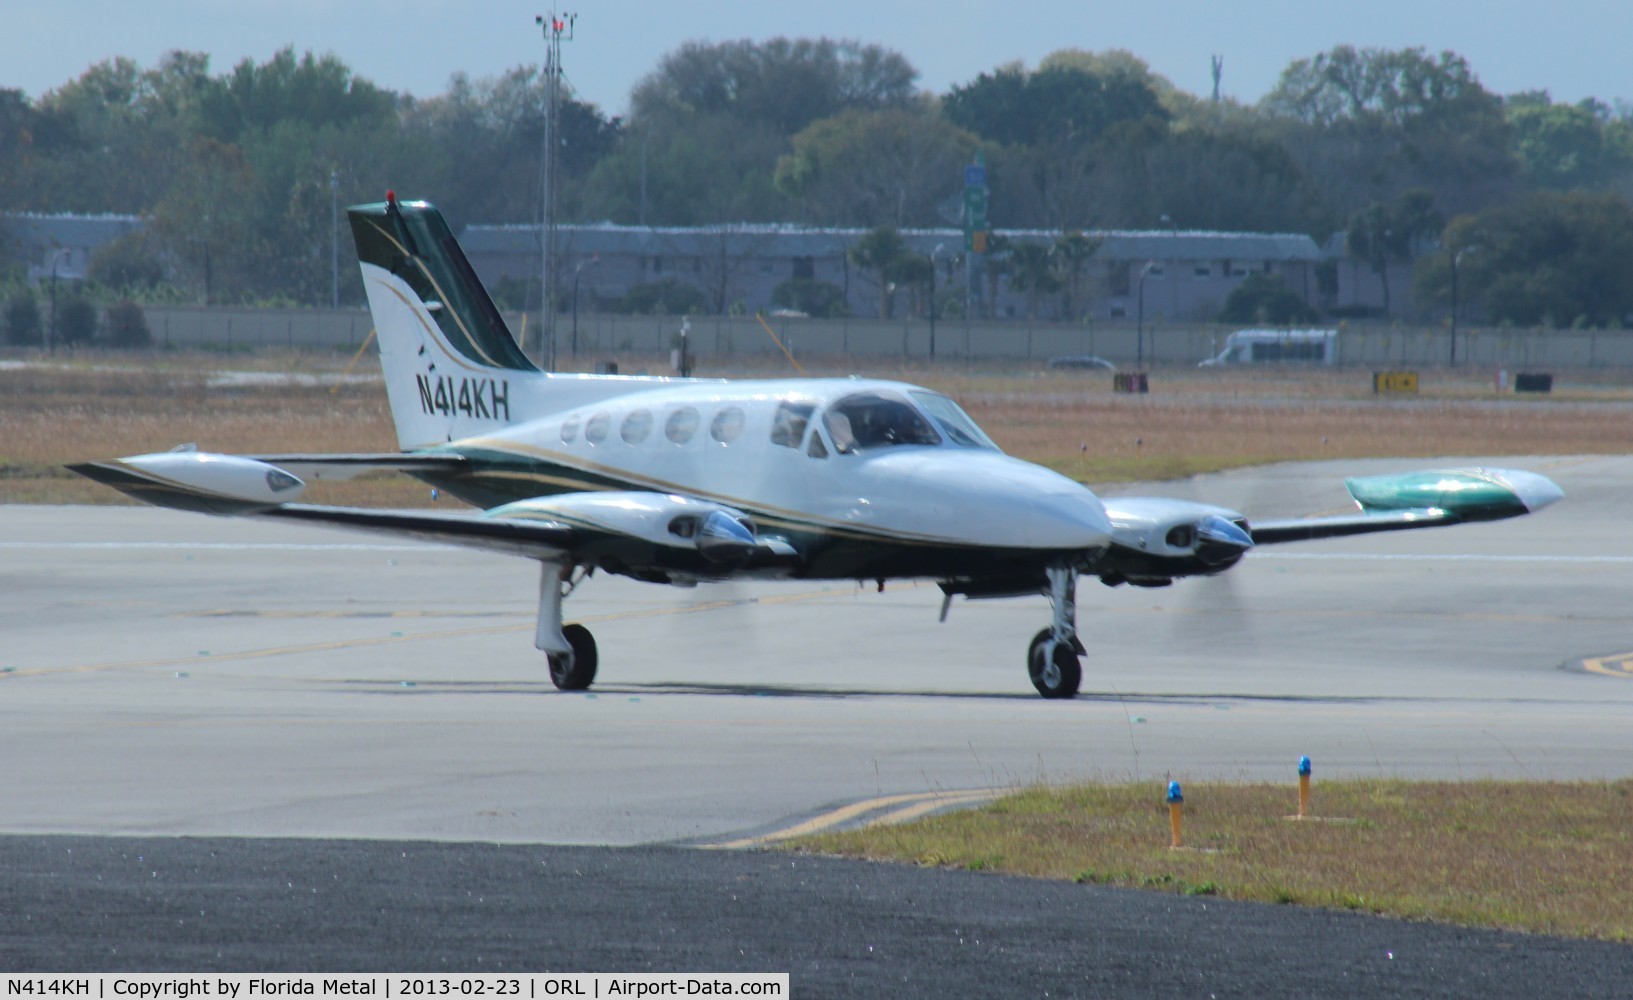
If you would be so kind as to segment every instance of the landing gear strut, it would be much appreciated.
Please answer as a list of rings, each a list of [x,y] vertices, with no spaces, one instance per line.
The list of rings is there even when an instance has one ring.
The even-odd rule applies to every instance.
[[[1030,643],[1027,662],[1029,676],[1035,688],[1046,699],[1072,698],[1077,695],[1081,682],[1081,663],[1079,657],[1085,651],[1075,632],[1075,592],[1077,577],[1075,569],[1069,566],[1056,566],[1047,570],[1053,617],[1051,626],[1039,632]]]
[[[588,689],[594,681],[598,665],[598,654],[595,641],[590,631],[581,624],[562,625],[562,600],[577,584],[571,580],[572,567],[541,561],[540,593],[535,646],[546,653],[552,682],[561,691],[579,691]]]

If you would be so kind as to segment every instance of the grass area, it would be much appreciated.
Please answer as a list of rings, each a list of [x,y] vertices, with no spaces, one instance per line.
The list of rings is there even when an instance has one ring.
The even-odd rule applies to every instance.
[[[1149,396],[1115,394],[1109,373],[981,369],[965,363],[899,365],[826,359],[809,374],[862,373],[930,385],[956,397],[1006,450],[1092,484],[1173,478],[1274,461],[1338,458],[1615,453],[1633,450],[1633,390],[1618,372],[1583,372],[1557,378],[1554,396],[1531,398],[1496,393],[1484,373],[1425,373],[1419,397],[1373,397],[1368,372],[1356,370],[1226,371],[1181,368],[1153,370]],[[63,463],[161,450],[189,441],[209,450],[237,453],[395,451],[396,440],[375,358],[363,357],[354,370],[374,378],[344,385],[270,385],[247,381],[223,384],[219,371],[338,376],[351,358],[332,354],[261,354],[247,357],[167,353],[152,355],[81,357],[0,370],[0,503],[123,503],[116,494],[62,470]],[[399,477],[313,485],[313,501],[380,506],[426,506],[428,489]],[[763,358],[725,375],[782,376],[788,369]],[[625,360],[624,371],[665,371],[663,359]]]
[[[1633,783],[1411,782],[1400,780],[1341,780],[1315,784],[1311,814],[1341,820],[1288,821],[1298,807],[1295,785],[1186,784],[1182,850],[1172,850],[1164,787],[1154,783],[1030,789],[978,809],[942,814],[909,824],[814,836],[792,843],[794,850],[1256,901],[1354,910],[1405,918],[1633,942]]]

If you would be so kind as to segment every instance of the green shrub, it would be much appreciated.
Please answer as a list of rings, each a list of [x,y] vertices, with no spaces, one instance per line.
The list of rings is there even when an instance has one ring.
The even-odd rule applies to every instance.
[[[124,299],[110,305],[105,312],[105,324],[109,345],[120,348],[145,348],[152,346],[152,336],[140,304],[128,299]]]

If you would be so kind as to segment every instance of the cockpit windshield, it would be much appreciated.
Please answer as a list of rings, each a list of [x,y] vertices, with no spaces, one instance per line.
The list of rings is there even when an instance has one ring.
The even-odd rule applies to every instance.
[[[838,453],[845,454],[871,449],[901,445],[939,446],[943,440],[930,421],[908,400],[894,393],[881,391],[854,393],[842,398],[828,408],[822,420]]]
[[[928,412],[950,443],[956,446],[1000,450],[956,402],[942,394],[916,389],[911,394],[921,407]]]

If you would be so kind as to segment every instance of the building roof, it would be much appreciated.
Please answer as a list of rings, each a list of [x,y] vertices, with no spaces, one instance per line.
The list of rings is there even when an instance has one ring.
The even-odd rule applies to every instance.
[[[109,214],[89,215],[24,213],[8,213],[0,217],[0,228],[4,229],[5,235],[15,246],[36,248],[57,247],[97,247],[142,226],[144,221],[138,216]]]
[[[574,255],[619,253],[632,255],[811,257],[834,256],[856,244],[868,231],[860,228],[814,228],[785,225],[747,224],[712,227],[643,227],[595,224],[557,226],[559,248]],[[1291,261],[1321,260],[1321,250],[1308,235],[1197,231],[1090,231],[1084,234],[1103,241],[1097,256],[1119,260],[1158,259],[1174,261],[1236,259]],[[537,254],[541,228],[536,225],[468,225],[459,238],[467,252],[490,254]],[[919,252],[931,253],[939,243],[954,251],[964,245],[961,229],[903,229],[902,237]],[[1052,242],[1060,233],[1052,230],[996,230],[1000,235],[1021,242]]]

